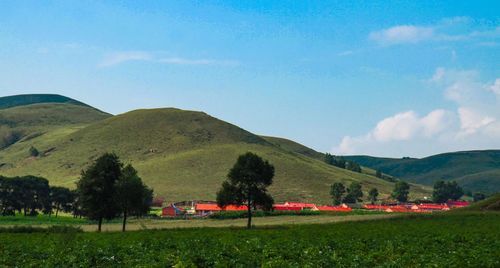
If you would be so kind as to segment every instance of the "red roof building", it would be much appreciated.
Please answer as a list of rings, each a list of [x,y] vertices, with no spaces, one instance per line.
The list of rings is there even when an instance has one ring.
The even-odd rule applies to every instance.
[[[389,208],[385,209],[385,212],[389,212],[389,213],[393,212],[397,212],[401,213],[402,212],[413,212],[415,211],[404,206],[390,206]]]
[[[417,209],[426,210],[448,210],[450,209],[447,204],[442,204],[426,203],[422,203],[424,204],[416,205]],[[413,209],[415,206],[411,208]]]
[[[385,205],[375,205],[367,204],[362,206],[364,207],[362,208],[369,210],[385,210],[389,208],[391,208],[391,206]]]
[[[291,202],[287,202],[283,205],[291,207],[298,207],[302,209],[312,209],[316,208],[316,205],[311,203],[307,203]]]
[[[247,206],[241,206],[229,205],[223,208],[220,207],[216,204],[196,204],[195,207],[196,212],[203,213],[215,212],[222,211],[245,211],[247,210]]]
[[[163,208],[162,209],[162,217],[173,217],[177,216],[182,215],[184,211],[181,209],[172,204],[170,206]]]
[[[272,206],[275,211],[300,211],[303,209],[300,207],[293,207],[283,204],[276,204]]]
[[[470,205],[470,203],[466,201],[449,201],[448,200],[447,205],[452,208],[456,208],[465,207]]]
[[[348,212],[352,211],[352,208],[345,206],[319,206],[316,208],[320,211],[331,212]]]

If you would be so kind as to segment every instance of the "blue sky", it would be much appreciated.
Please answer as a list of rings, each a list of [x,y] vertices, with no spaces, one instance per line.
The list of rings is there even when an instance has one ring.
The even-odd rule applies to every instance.
[[[290,138],[320,151],[338,154],[369,154],[383,156],[423,156],[447,151],[500,148],[500,2],[496,1],[171,1],[0,1],[0,95],[32,93],[58,93],[78,99],[106,111],[116,114],[139,108],[172,107],[203,111],[255,133]]]

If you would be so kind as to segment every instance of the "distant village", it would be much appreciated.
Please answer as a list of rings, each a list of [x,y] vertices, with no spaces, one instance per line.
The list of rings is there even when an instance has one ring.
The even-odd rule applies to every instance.
[[[287,202],[273,205],[273,211],[280,212],[288,212],[315,211],[328,213],[331,212],[350,212],[356,209],[371,211],[377,211],[391,213],[430,213],[438,211],[446,211],[457,208],[465,207],[471,204],[467,201],[450,201],[441,204],[435,203],[416,203],[388,204],[384,205],[380,204],[342,204],[337,206],[317,205],[313,203]],[[158,198],[154,200],[155,206],[161,206],[162,210],[161,217],[205,217],[213,214],[223,212],[243,212],[248,210],[247,206],[243,205],[241,206],[229,205],[223,208],[218,206],[216,202],[212,201],[187,201],[175,203],[164,206],[164,199]]]

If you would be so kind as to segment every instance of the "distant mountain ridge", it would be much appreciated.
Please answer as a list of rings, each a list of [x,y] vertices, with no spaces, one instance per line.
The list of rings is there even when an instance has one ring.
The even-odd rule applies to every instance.
[[[239,155],[249,151],[256,153],[271,162],[276,168],[276,178],[271,190],[277,201],[310,201],[325,204],[330,204],[329,187],[335,182],[342,182],[347,185],[353,182],[360,182],[365,192],[374,187],[379,189],[382,197],[388,197],[394,184],[371,175],[353,172],[326,164],[322,158],[322,154],[295,142],[280,138],[262,137],[201,112],[183,110],[171,108],[137,110],[114,116],[100,112],[93,108],[69,102],[59,103],[48,102],[17,106],[0,110],[0,119],[10,120],[12,127],[7,128],[8,131],[17,130],[23,131],[21,138],[12,140],[6,147],[0,148],[0,175],[12,176],[29,174],[43,176],[50,180],[52,184],[73,187],[82,170],[101,154],[105,152],[115,152],[126,163],[131,163],[136,167],[146,183],[155,189],[156,194],[172,201],[199,199],[214,200],[216,192]],[[428,188],[413,184],[412,194],[417,197],[428,196],[430,192]],[[38,157],[33,157],[28,154],[31,145],[42,154]]]
[[[465,188],[472,191],[479,191],[491,193],[500,191],[500,150],[476,150],[472,151],[464,151],[440,154],[419,159],[411,158],[395,159],[397,158],[381,158],[369,156],[346,156],[345,158],[355,161],[364,166],[379,170],[390,175],[417,183],[427,185],[431,185],[438,180],[455,180]]]
[[[61,95],[55,94],[24,94],[22,95],[16,95],[12,96],[0,97],[0,109],[5,109],[14,107],[34,104],[47,103],[64,103],[84,106],[89,107],[91,106],[76,100]]]

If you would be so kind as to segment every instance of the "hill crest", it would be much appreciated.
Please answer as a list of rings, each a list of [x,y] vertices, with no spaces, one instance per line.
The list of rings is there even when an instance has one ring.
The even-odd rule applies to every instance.
[[[14,95],[10,96],[0,97],[0,109],[4,109],[34,104],[49,103],[66,103],[83,106],[90,107],[90,106],[84,103],[65,96],[60,95],[56,94],[23,94],[19,95]]]

